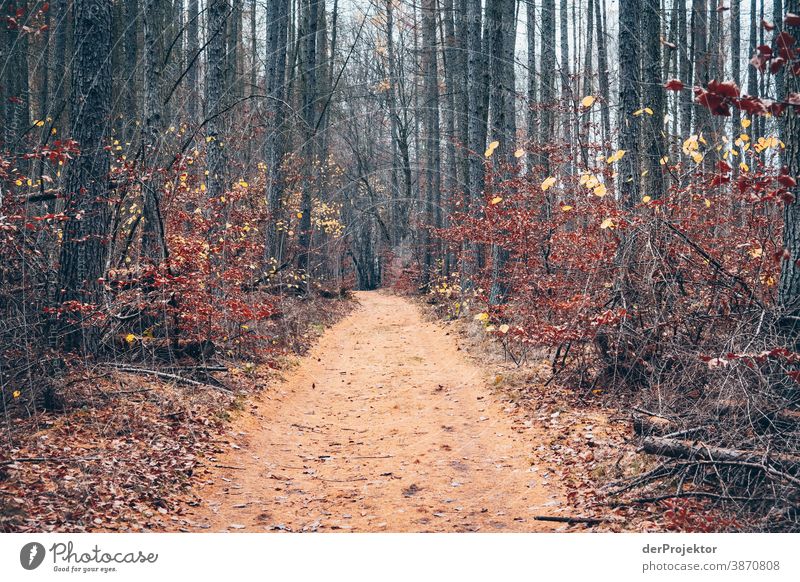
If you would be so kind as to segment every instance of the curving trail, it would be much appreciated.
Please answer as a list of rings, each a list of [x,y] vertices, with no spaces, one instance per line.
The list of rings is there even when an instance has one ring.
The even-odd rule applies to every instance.
[[[456,338],[440,325],[423,321],[417,306],[403,298],[379,292],[357,293],[361,307],[326,332],[314,349],[286,374],[286,380],[266,390],[232,428],[241,435],[241,446],[215,458],[196,493],[204,501],[189,514],[196,527],[208,531],[440,531],[548,531],[554,524],[531,520],[532,516],[544,514],[561,499],[546,466],[536,466],[539,429],[506,412],[499,397],[492,393],[488,376],[458,348]]]

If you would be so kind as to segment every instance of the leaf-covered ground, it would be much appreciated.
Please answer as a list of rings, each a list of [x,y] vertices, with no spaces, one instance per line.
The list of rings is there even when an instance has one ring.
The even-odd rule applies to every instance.
[[[192,480],[199,468],[210,464],[209,458],[229,447],[225,429],[233,411],[241,407],[248,394],[270,383],[280,358],[258,367],[244,362],[229,362],[228,372],[215,374],[217,379],[234,391],[233,395],[210,388],[176,386],[146,375],[122,373],[97,366],[75,371],[58,381],[61,403],[59,412],[38,412],[32,416],[5,419],[0,434],[0,532],[47,532],[181,530],[186,523],[183,513],[197,501],[191,491]],[[315,319],[292,323],[293,337],[284,339],[294,352],[306,350],[323,327],[349,310],[349,301],[318,301],[312,309],[304,310]]]

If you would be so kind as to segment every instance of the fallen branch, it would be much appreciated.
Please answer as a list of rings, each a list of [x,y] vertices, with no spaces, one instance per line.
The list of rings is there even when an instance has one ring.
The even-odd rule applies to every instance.
[[[753,502],[759,502],[766,501],[773,502],[778,501],[774,498],[762,498],[740,497],[717,494],[712,492],[694,491],[691,491],[651,497],[638,498],[629,501],[609,502],[606,504],[612,507],[626,507],[650,503],[654,503],[671,499],[684,498],[707,498],[726,501]]]
[[[571,524],[583,523],[589,525],[596,525],[611,522],[614,520],[607,518],[584,517],[564,516],[534,516],[533,519],[539,521],[555,522]]]
[[[231,390],[222,386],[219,386],[201,382],[173,374],[168,373],[155,370],[133,367],[111,366],[115,369],[122,372],[135,373],[156,376],[160,378],[169,380],[188,385],[219,390],[228,394],[234,394]]]
[[[645,453],[682,459],[710,461],[719,461],[731,463],[748,463],[765,467],[765,463],[770,462],[786,471],[795,472],[800,471],[800,457],[784,454],[761,451],[742,450],[716,447],[697,441],[686,441],[652,436],[643,439],[642,448]]]

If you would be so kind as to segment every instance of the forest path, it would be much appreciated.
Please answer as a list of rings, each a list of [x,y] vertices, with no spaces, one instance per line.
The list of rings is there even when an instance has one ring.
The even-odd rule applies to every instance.
[[[440,531],[542,531],[552,529],[552,524],[532,520],[533,515],[544,514],[561,499],[546,466],[536,467],[536,451],[542,430],[505,410],[500,398],[492,392],[488,376],[458,348],[456,338],[440,325],[423,321],[418,307],[406,299],[381,292],[356,293],[361,307],[328,330],[298,366],[286,371],[286,379],[266,390],[231,427],[240,436],[230,451],[216,458],[195,493],[204,501],[188,515],[198,529],[217,531]]]

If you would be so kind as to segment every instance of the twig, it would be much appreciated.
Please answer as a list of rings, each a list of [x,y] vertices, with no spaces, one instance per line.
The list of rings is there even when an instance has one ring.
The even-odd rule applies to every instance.
[[[354,456],[348,457],[351,459],[380,459],[393,458],[393,455],[376,455],[374,456]]]
[[[345,482],[364,481],[369,480],[365,477],[362,477],[350,479],[326,479],[321,477],[317,477],[319,480],[327,482]]]

